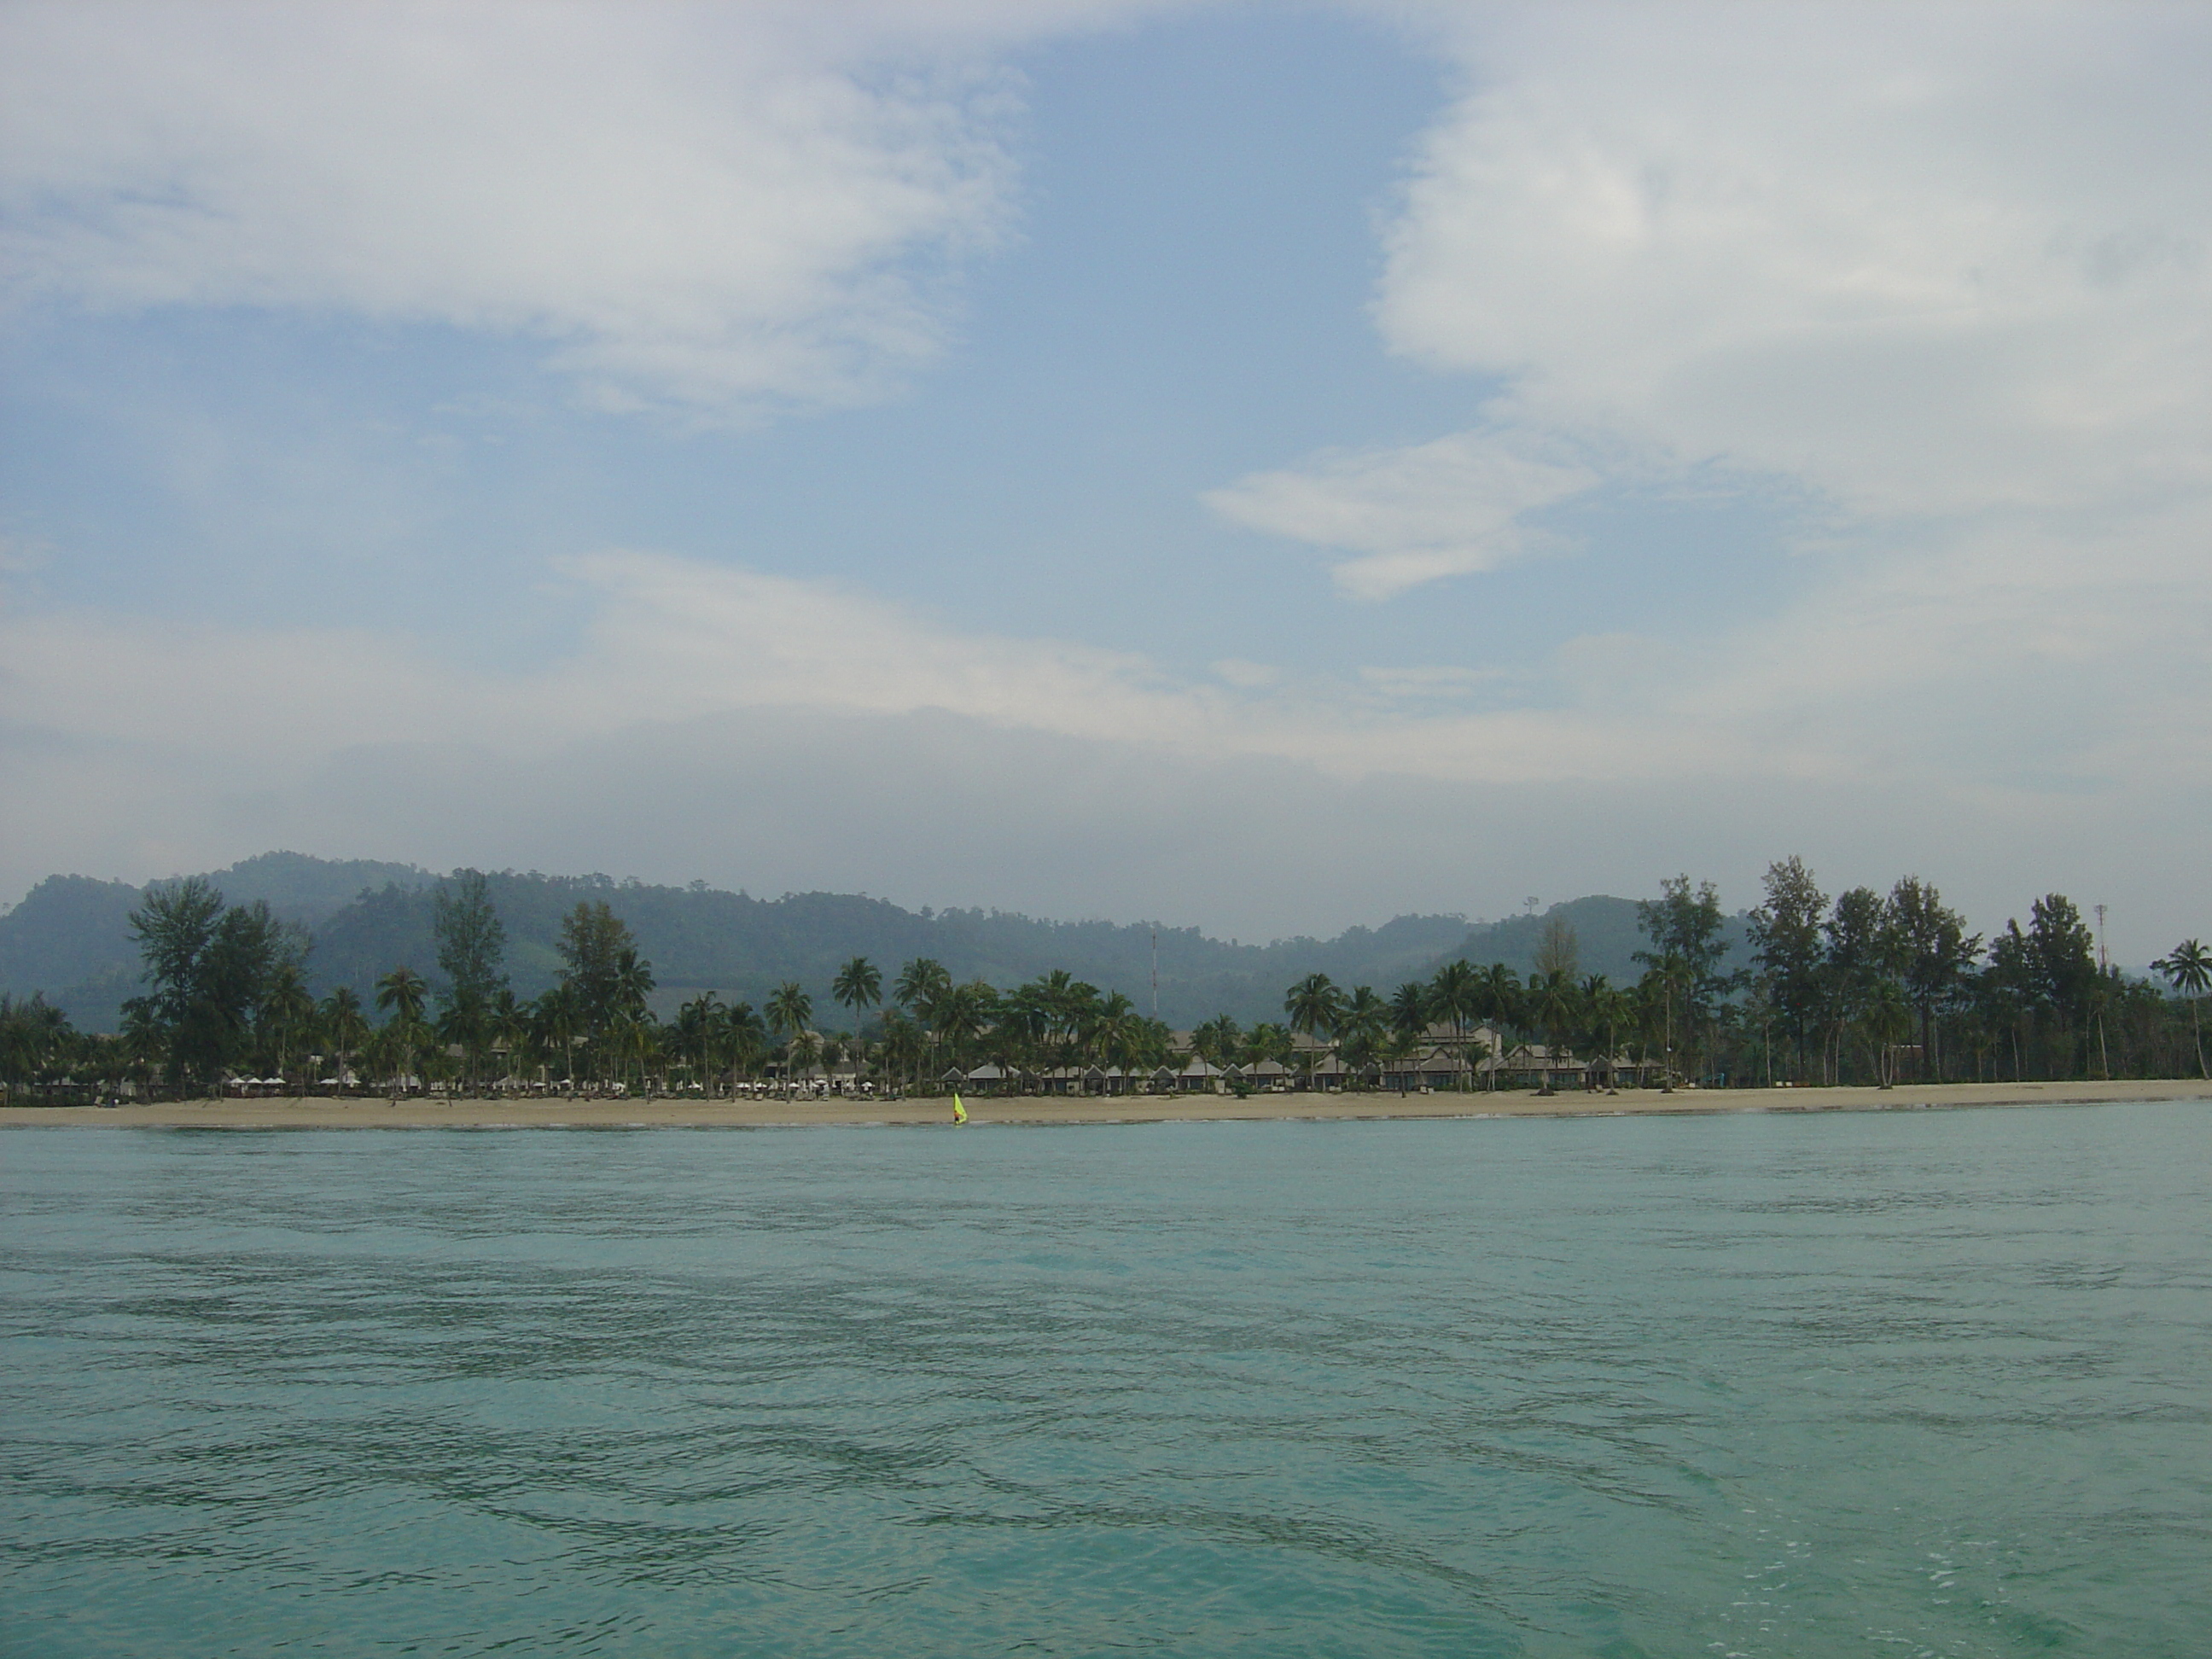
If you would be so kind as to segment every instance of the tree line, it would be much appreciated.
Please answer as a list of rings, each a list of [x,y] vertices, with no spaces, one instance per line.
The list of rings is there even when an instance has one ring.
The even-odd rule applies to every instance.
[[[2057,892],[2033,900],[2026,927],[2016,918],[1988,939],[1972,933],[1933,885],[1908,875],[1884,895],[1862,886],[1828,897],[1801,860],[1793,856],[1768,866],[1761,903],[1749,914],[1754,966],[1710,1022],[1717,1044],[1731,1040],[1741,1058],[1755,1029],[1762,1066],[1802,1082],[2053,1079],[2206,1074],[2200,1005],[2212,982],[2212,953],[2191,937],[2151,966],[2173,994],[2104,963],[2094,936],[2075,902]]]
[[[1579,972],[1573,930],[1555,921],[1529,973],[1456,958],[1386,992],[1310,975],[1285,989],[1282,1019],[1243,1027],[1224,1013],[1177,1037],[1129,1000],[1056,969],[1006,990],[953,975],[929,957],[908,961],[890,980],[864,956],[844,963],[830,988],[846,1028],[825,1030],[806,988],[787,981],[755,1007],[706,993],[660,1019],[650,1004],[657,981],[627,927],[605,899],[580,901],[562,920],[556,982],[538,998],[519,999],[507,980],[505,932],[481,872],[458,871],[434,894],[435,979],[401,963],[376,981],[371,1007],[343,986],[318,1001],[307,985],[310,939],[258,903],[234,907],[203,877],[153,890],[131,917],[147,990],[126,1004],[118,1036],[80,1035],[43,999],[0,1000],[0,1077],[11,1096],[95,1091],[193,1097],[243,1075],[296,1087],[478,1089],[527,1079],[568,1089],[729,1091],[842,1069],[890,1086],[929,1089],[947,1073],[995,1064],[1008,1077],[1095,1066],[1143,1075],[1192,1054],[1225,1072],[1274,1064],[1292,1075],[1333,1062],[1332,1079],[1369,1087],[1436,1053],[1455,1057],[1462,1087],[1553,1074],[1574,1057],[1627,1062],[1658,1082],[1825,1084],[2208,1074],[2201,1027],[2212,955],[2190,938],[2153,966],[2166,988],[2105,966],[2078,906],[2053,893],[1984,941],[1920,878],[1828,896],[1797,857],[1771,864],[1748,921],[1750,963],[1731,969],[1717,890],[1679,875],[1638,907],[1640,978],[1625,986]]]

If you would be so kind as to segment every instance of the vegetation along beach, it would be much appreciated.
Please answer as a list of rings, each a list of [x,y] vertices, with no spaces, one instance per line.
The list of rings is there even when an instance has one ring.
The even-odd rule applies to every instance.
[[[1244,1022],[1224,1009],[1180,1029],[1139,1007],[1158,982],[1098,986],[1062,966],[1007,984],[919,954],[890,969],[860,953],[839,960],[824,983],[782,978],[758,1002],[695,988],[672,1006],[622,908],[635,889],[588,883],[523,950],[553,963],[549,982],[530,997],[516,991],[501,896],[520,896],[540,918],[565,884],[465,870],[362,895],[330,920],[340,930],[384,910],[427,921],[421,959],[392,961],[357,986],[319,971],[316,933],[262,899],[235,904],[206,876],[149,884],[123,911],[141,988],[119,1000],[118,1030],[81,1033],[42,989],[0,1001],[9,1121],[71,1107],[115,1122],[929,1121],[953,1093],[976,1103],[979,1121],[1121,1120],[1207,1115],[1425,1115],[1762,1109],[2124,1097],[2140,1083],[2209,1076],[2201,1033],[2212,954],[2186,938],[2143,975],[2114,968],[2071,899],[2046,894],[1984,939],[1918,877],[1829,896],[1801,859],[1771,865],[1757,905],[1731,917],[1713,884],[1676,877],[1633,906],[1632,979],[1585,970],[1574,904],[1556,907],[1527,939],[1525,966],[1479,957],[1482,929],[1395,985],[1344,984],[1316,969],[1279,988],[1271,1017]],[[839,942],[826,927],[805,949],[821,958]],[[690,890],[693,911],[721,896]]]

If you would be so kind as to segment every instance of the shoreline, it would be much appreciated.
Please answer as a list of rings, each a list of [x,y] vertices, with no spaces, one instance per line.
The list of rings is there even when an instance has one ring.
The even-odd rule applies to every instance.
[[[1237,1097],[1224,1095],[981,1097],[966,1102],[972,1125],[1042,1126],[1181,1121],[1482,1119],[1946,1109],[2172,1100],[2212,1100],[2212,1082],[2197,1079],[2144,1080],[1714,1090],[1629,1090],[1618,1094],[1499,1094],[1286,1093]],[[449,1103],[417,1100],[293,1098],[202,1100],[112,1107],[0,1107],[0,1127],[71,1127],[228,1129],[905,1127],[951,1124],[950,1098],[702,1101],[679,1099],[463,1099]]]

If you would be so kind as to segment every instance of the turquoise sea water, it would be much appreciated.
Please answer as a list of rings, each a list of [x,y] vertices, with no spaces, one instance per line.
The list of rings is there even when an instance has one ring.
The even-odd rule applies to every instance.
[[[8,1654],[1239,1655],[2206,1655],[2212,1639],[2212,1111],[2187,1104],[1858,1115],[891,1130],[256,1133],[23,1130],[0,1137],[0,1643]]]

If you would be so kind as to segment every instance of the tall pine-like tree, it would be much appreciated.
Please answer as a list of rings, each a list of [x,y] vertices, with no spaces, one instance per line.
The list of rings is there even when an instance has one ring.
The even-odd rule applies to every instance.
[[[1958,992],[1980,953],[1981,937],[1966,933],[1963,918],[1943,904],[1938,889],[1914,876],[1905,876],[1896,884],[1887,902],[1888,921],[1905,994],[1918,1017],[1923,1075],[1940,1076],[1941,1059],[1937,1048],[1937,1014]]]
[[[1824,958],[1822,926],[1828,902],[1812,872],[1797,855],[1770,865],[1764,880],[1765,902],[1748,915],[1748,922],[1753,957],[1768,983],[1771,1005],[1781,1015],[1791,1035],[1798,1082],[1805,1079],[1807,1036],[1818,1018],[1821,997],[1821,972]]]
[[[245,1056],[252,1043],[255,1021],[284,963],[297,963],[305,953],[304,942],[276,922],[265,902],[225,908],[222,894],[204,878],[196,877],[152,890],[128,921],[139,946],[149,994],[125,1004],[125,1016],[162,1053],[166,1084],[173,1094],[204,1091],[216,1083],[225,1067]]]
[[[479,871],[463,868],[441,884],[432,899],[438,964],[445,981],[441,990],[449,1004],[474,1003],[488,1006],[507,984],[504,960],[507,940],[503,925],[489,896],[487,878]]]
[[[1708,880],[1693,888],[1686,873],[1662,880],[1660,898],[1638,903],[1638,923],[1651,948],[1634,952],[1634,959],[1648,968],[1647,980],[1656,979],[1664,1009],[1665,1042],[1671,1049],[1678,1028],[1692,1061],[1698,1051],[1699,1027],[1715,998],[1729,989],[1731,980],[1719,970],[1727,951],[1723,915],[1715,884]]]

